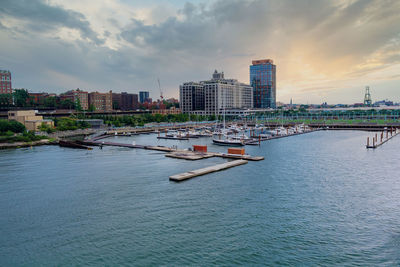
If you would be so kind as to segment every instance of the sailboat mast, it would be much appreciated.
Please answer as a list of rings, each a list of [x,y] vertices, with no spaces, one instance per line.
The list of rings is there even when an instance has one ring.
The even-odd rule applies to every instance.
[[[225,106],[223,101],[223,127],[225,130]]]

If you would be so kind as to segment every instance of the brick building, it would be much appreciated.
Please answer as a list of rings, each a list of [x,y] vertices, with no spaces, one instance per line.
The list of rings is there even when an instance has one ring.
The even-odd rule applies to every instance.
[[[89,96],[89,106],[93,106],[94,107],[96,111],[109,111],[113,110],[112,103],[112,98],[113,100],[112,94],[113,96],[112,91],[109,91],[109,93],[106,93],[92,92],[88,94]]]
[[[0,94],[11,94],[12,92],[11,76],[11,72],[7,70],[0,70]]]
[[[44,105],[44,101],[48,96],[49,98],[49,94],[47,93],[28,93],[30,98],[33,102],[34,104],[39,105]]]
[[[88,92],[84,91],[83,91],[78,88],[77,90],[72,90],[68,91],[65,93],[60,95],[60,100],[70,99],[72,101],[76,104],[79,102],[83,110],[88,110],[89,108],[88,96]]]
[[[139,104],[138,103],[138,95],[136,94],[130,94],[126,92],[121,92],[123,93],[113,93],[112,96],[112,101],[114,109],[118,109],[126,111],[129,110],[134,110],[138,109]]]

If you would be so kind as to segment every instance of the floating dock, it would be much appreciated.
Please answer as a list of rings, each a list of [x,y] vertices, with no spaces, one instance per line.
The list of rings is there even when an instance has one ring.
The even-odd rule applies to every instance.
[[[195,177],[227,169],[233,167],[245,164],[249,161],[243,160],[234,160],[236,161],[232,161],[221,164],[191,171],[183,173],[170,176],[169,179],[172,181],[179,182]]]
[[[245,145],[259,145],[261,141],[265,141],[282,138],[305,134],[310,133],[321,130],[323,129],[313,129],[308,131],[293,133],[291,134],[279,135],[267,137],[262,137],[255,135],[253,135],[250,137],[254,139],[252,140],[247,141],[246,140]]]
[[[162,136],[158,136],[157,139],[163,139],[178,140],[189,140],[189,137],[174,137]]]
[[[191,160],[198,160],[207,158],[214,157],[214,155],[210,153],[198,153],[191,151],[177,151],[166,154],[165,156],[168,157],[180,159]]]
[[[253,156],[245,154],[245,155],[234,154],[220,153],[214,153],[213,152],[214,156],[219,157],[231,159],[241,159],[249,161],[259,161],[264,160],[264,157],[260,156]]]

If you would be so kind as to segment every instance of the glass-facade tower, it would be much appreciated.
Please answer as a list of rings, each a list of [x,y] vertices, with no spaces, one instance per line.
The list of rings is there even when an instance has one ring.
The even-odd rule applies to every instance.
[[[250,82],[253,89],[253,100],[255,108],[276,108],[276,67],[271,59],[266,59],[262,60],[253,60],[250,69]]]
[[[144,103],[148,101],[149,97],[149,92],[147,91],[140,91],[139,94],[139,101],[140,103]]]

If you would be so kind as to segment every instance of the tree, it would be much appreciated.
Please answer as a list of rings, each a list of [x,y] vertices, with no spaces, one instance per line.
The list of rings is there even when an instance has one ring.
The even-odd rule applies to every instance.
[[[0,120],[0,132],[5,132],[10,131],[14,133],[21,133],[25,131],[25,126],[19,122],[11,120],[11,121],[4,120]]]
[[[19,107],[23,107],[27,106],[27,100],[29,99],[29,95],[27,90],[23,89],[15,89],[13,94],[15,106]]]
[[[0,94],[0,107],[4,107],[9,108],[12,104],[12,95],[10,94]]]
[[[75,107],[76,111],[82,111],[83,110],[81,105],[80,100],[78,97],[75,104]]]
[[[39,128],[39,130],[43,132],[47,132],[49,134],[55,132],[55,129],[51,126],[45,123],[42,123]]]
[[[61,101],[59,105],[60,108],[65,109],[69,109],[71,110],[75,108],[75,103],[69,99],[65,99]]]
[[[56,108],[56,97],[48,96],[50,97],[46,97],[44,100],[44,105],[45,107]]]
[[[112,106],[113,104],[113,110],[119,110],[120,109],[119,102],[117,101],[113,101]]]
[[[94,112],[96,109],[94,105],[92,104],[90,104],[89,109],[90,112]]]

